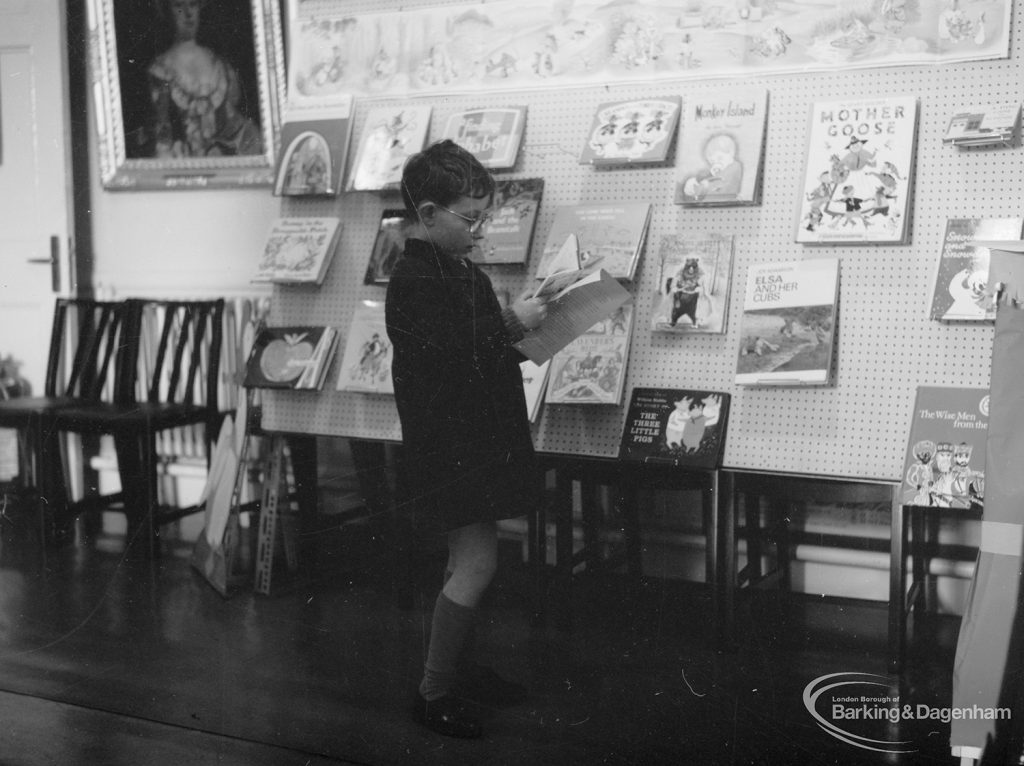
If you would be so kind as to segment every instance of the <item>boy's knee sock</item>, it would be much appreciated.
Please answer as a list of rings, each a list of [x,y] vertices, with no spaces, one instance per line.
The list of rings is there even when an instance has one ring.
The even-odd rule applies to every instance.
[[[454,602],[441,592],[437,598],[433,615],[431,632],[424,676],[420,686],[420,694],[428,701],[434,700],[450,692],[455,682],[459,659],[476,617],[476,608],[463,606]]]

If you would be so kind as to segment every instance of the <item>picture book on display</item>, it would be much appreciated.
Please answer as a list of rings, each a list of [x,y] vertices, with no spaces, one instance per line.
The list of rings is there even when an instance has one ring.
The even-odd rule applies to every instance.
[[[387,285],[395,266],[403,253],[410,225],[405,209],[385,209],[382,214],[364,278],[364,284]]]
[[[314,196],[335,195],[340,192],[351,141],[353,110],[353,100],[349,96],[340,106],[303,110],[288,110],[281,126],[280,141],[273,192],[276,196]]]
[[[622,305],[608,318],[598,322],[554,355],[551,361],[545,401],[549,404],[621,404],[630,342],[633,309],[632,305]]]
[[[466,110],[450,115],[440,138],[449,138],[473,154],[484,167],[491,169],[505,169],[514,167],[525,128],[527,106]]]
[[[496,179],[496,187],[492,209],[493,213],[480,232],[482,238],[479,244],[479,264],[524,264],[528,259],[544,185],[543,178],[509,179]]]
[[[263,253],[251,282],[296,283],[322,283],[337,248],[342,226],[339,217],[285,217],[275,219],[267,236]]]
[[[804,180],[799,192],[796,241],[803,243],[903,243],[907,240],[917,128],[918,102],[914,95],[854,100],[843,99],[815,102],[811,109]]]
[[[386,394],[394,394],[391,372],[392,368],[393,348],[386,331],[384,303],[380,301],[364,301],[354,310],[336,384],[336,390]]]
[[[665,161],[676,133],[679,118],[681,98],[677,96],[609,102],[598,106],[579,160],[580,164],[654,163]]]
[[[1007,104],[992,104],[971,110],[954,114],[947,127],[943,142],[959,146],[980,146],[996,144],[1007,144],[1015,141],[1019,134],[1021,115],[1021,106],[1018,102]]]
[[[979,240],[1019,240],[1024,228],[1024,217],[1008,218],[957,218],[948,220],[933,287],[930,318],[943,321],[994,321],[996,312],[995,303],[987,288],[989,274],[990,252],[988,247],[972,244]]]
[[[390,107],[378,106],[368,110],[348,186],[348,190],[369,191],[398,188],[404,163],[409,156],[423,149],[429,127],[432,106],[426,105],[406,105]]]
[[[629,280],[633,278],[646,239],[652,204],[644,202],[566,205],[557,207],[536,272],[537,279],[543,279],[551,273],[551,266],[569,234],[575,234],[578,240],[582,267],[599,267],[615,278]]]
[[[325,326],[291,326],[287,327],[263,327],[258,331],[246,364],[244,386],[254,388],[305,390],[321,390],[337,346],[338,334],[334,328]]]
[[[662,237],[659,249],[660,274],[653,299],[651,328],[656,331],[679,333],[721,334],[725,332],[730,290],[734,237],[714,234],[697,237],[666,235]]]
[[[725,88],[688,95],[682,108],[677,151],[677,180],[675,190],[675,203],[683,205],[708,206],[750,205],[760,203],[768,94],[765,88]]]
[[[839,278],[839,258],[827,257],[776,263],[752,264],[748,271],[741,321],[736,383],[743,385],[822,385],[831,383],[833,347],[836,331]]]
[[[678,466],[713,469],[721,465],[725,442],[730,400],[730,394],[722,392],[682,389],[654,388],[633,388],[625,420],[618,459],[669,464]]]
[[[922,386],[917,389],[903,472],[902,487],[902,502],[907,505],[964,508],[983,505],[987,430],[989,418],[989,389]]]
[[[527,359],[520,363],[523,379],[523,383],[529,421],[535,423],[539,415],[546,388],[550,366],[550,361],[538,365]]]

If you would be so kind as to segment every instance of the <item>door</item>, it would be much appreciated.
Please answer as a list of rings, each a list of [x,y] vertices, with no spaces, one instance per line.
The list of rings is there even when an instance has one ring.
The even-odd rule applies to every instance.
[[[67,98],[65,8],[64,0],[0,0],[0,357],[13,356],[21,365],[21,374],[31,382],[33,393],[41,393],[45,370],[54,297],[68,292],[71,232],[70,191],[69,107]]]

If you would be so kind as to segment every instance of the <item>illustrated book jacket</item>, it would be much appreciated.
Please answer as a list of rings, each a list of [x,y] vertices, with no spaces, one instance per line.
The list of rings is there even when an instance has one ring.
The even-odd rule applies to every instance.
[[[646,239],[652,204],[643,202],[564,205],[557,207],[536,271],[536,277],[541,280],[551,273],[551,266],[569,234],[575,234],[578,238],[581,265],[586,268],[599,267],[615,278],[631,280],[635,273]]]
[[[601,103],[597,109],[579,159],[580,164],[656,163],[665,161],[674,140],[678,124],[681,99],[677,96],[663,97]]]
[[[796,242],[810,243],[904,243],[908,236],[917,125],[918,105],[916,96],[893,96],[857,100],[845,99],[814,102],[811,109],[806,150],[804,181],[799,190]]]
[[[393,348],[386,330],[384,305],[382,301],[365,301],[354,310],[338,375],[336,389],[342,391],[352,391],[394,395],[394,390],[391,374],[393,354]]]
[[[524,392],[526,400],[528,417],[531,423],[536,422],[539,415],[546,388],[550,366],[550,360],[539,365],[529,360],[525,360],[520,363],[523,379]]]
[[[353,101],[350,97],[337,106],[307,110],[296,109],[287,111],[280,132],[280,149],[277,156],[273,193],[278,196],[332,196],[340,193],[350,150],[353,115]]]
[[[510,179],[498,178],[496,182],[492,215],[480,231],[482,238],[479,244],[479,264],[525,264],[528,259],[544,186],[543,178]]]
[[[655,388],[633,388],[623,429],[619,459],[710,469],[719,468],[723,457],[730,401],[730,394],[723,392],[683,389]]]
[[[760,203],[768,93],[764,88],[725,88],[688,95],[685,99],[680,122],[676,165],[677,169],[675,199],[676,204],[700,206],[750,205]]]
[[[662,236],[658,253],[660,264],[659,278],[653,297],[651,326],[655,331],[685,334],[720,334],[725,332],[730,292],[734,237],[711,234],[697,237],[673,234]]]
[[[904,464],[902,484],[902,502],[907,505],[964,508],[983,506],[986,445],[989,417],[989,389],[922,386],[917,389]]]
[[[987,287],[989,280],[990,251],[988,247],[972,244],[977,240],[1019,240],[1024,226],[1024,218],[956,218],[948,220],[934,281],[930,313],[930,318],[943,321],[995,321],[995,304]]]
[[[391,107],[379,106],[368,109],[347,189],[358,191],[373,191],[398,188],[404,163],[409,156],[423,149],[428,131],[432,107],[428,105],[404,105]]]
[[[836,328],[839,280],[839,260],[836,256],[775,263],[753,264],[748,269],[741,321],[736,383],[743,385],[822,385],[832,382],[832,358]]]
[[[320,390],[336,350],[338,335],[334,328],[326,326],[290,326],[286,327],[263,327],[257,334],[247,362],[244,383],[245,387],[294,390]]]
[[[404,209],[393,208],[382,211],[375,240],[369,258],[364,278],[364,284],[386,285],[398,261],[404,252],[406,239],[411,225]]]
[[[342,228],[340,219],[336,217],[285,217],[274,220],[265,242],[264,250],[251,281],[256,282],[297,283],[322,283],[337,248]]]
[[[621,404],[631,335],[633,305],[623,305],[608,318],[600,321],[552,357],[545,400],[547,404]]]
[[[500,108],[474,109],[458,112],[450,116],[445,125],[441,138],[450,138],[475,156],[484,167],[491,169],[508,169],[515,165],[525,128],[527,109],[525,105]]]

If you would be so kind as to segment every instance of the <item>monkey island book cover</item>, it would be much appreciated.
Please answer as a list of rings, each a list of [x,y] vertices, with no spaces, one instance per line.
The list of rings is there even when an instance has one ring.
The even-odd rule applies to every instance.
[[[907,505],[959,508],[983,507],[986,446],[989,417],[989,389],[922,386],[917,389],[904,466],[901,493],[903,503]]]
[[[836,328],[839,280],[839,260],[836,256],[793,261],[750,265],[748,271],[741,321],[736,383],[742,385],[826,385],[832,382],[832,360]]]
[[[654,331],[684,334],[721,334],[725,332],[730,289],[734,242],[734,237],[714,234],[707,234],[699,237],[668,235],[662,237],[659,248],[660,276],[654,292],[651,324]]]
[[[394,391],[391,373],[392,369],[393,348],[386,330],[384,303],[380,301],[364,301],[354,310],[337,380],[336,390],[394,395]]]
[[[687,96],[681,114],[677,156],[677,178],[674,200],[676,204],[695,206],[751,205],[760,203],[768,95],[766,88],[723,88]]]
[[[933,287],[930,318],[942,321],[995,321],[996,307],[991,292],[987,290],[990,258],[990,248],[973,244],[977,240],[1019,240],[1024,226],[1024,218],[957,218],[948,220]]]
[[[658,163],[666,160],[675,136],[679,118],[681,99],[677,95],[658,98],[640,99],[602,103],[598,106],[579,159],[580,164],[596,164]]]
[[[811,109],[808,133],[804,182],[799,191],[796,242],[810,244],[901,244],[907,242],[918,117],[918,102],[916,96],[896,96],[857,100],[815,101]]]
[[[255,338],[246,366],[244,386],[254,388],[301,390],[320,390],[337,347],[338,333],[334,328],[325,326],[291,326],[287,327],[263,327]]]
[[[468,110],[455,113],[448,118],[441,137],[451,139],[474,155],[484,167],[495,170],[512,168],[515,164],[525,129],[527,106],[514,106],[510,107]]]
[[[496,187],[494,195],[493,214],[480,231],[482,238],[479,244],[479,263],[483,265],[492,264],[524,264],[528,259],[544,186],[543,178],[524,178],[520,179],[496,179]]]
[[[659,388],[633,388],[623,430],[619,454],[619,460],[662,463],[686,467],[713,469],[721,465],[724,449],[731,394],[712,391]]]
[[[552,357],[545,400],[547,404],[618,404],[622,402],[633,315],[633,305],[625,305],[619,307],[611,316],[595,324]]]

